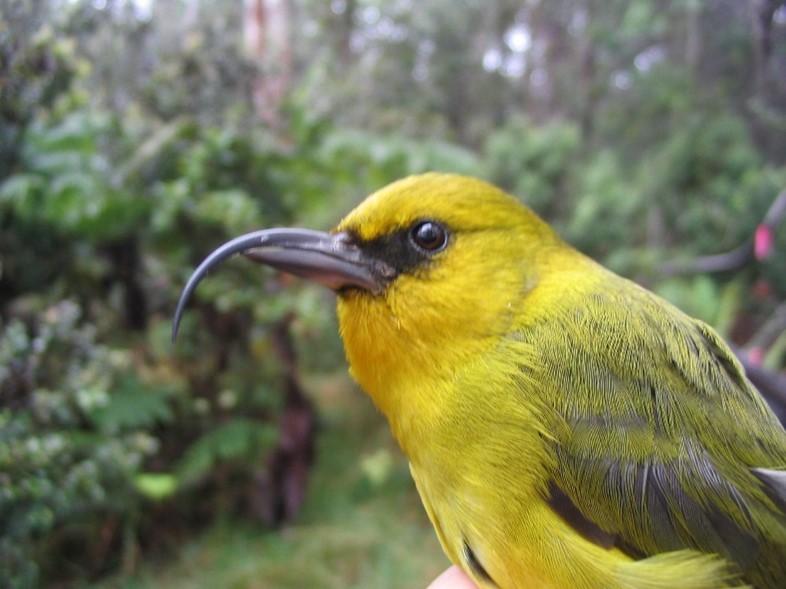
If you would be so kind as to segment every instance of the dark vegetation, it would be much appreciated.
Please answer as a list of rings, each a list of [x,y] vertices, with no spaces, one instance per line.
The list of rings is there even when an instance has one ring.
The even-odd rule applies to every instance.
[[[218,519],[271,530],[293,520],[306,495],[320,421],[302,376],[339,370],[344,366],[329,295],[239,261],[205,281],[184,320],[177,347],[169,345],[170,316],[179,290],[195,264],[218,243],[246,230],[278,225],[329,227],[367,193],[403,175],[433,169],[482,175],[523,198],[579,248],[664,295],[688,312],[715,325],[736,347],[754,380],[783,416],[786,388],[786,4],[770,0],[580,0],[376,2],[372,0],[207,2],[200,0],[0,0],[0,565],[2,586],[65,585],[137,568],[141,557],[170,555],[183,539]]]

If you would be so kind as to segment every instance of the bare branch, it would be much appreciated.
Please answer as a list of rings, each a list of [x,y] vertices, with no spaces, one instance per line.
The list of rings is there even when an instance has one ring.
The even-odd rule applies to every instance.
[[[731,251],[715,255],[703,256],[688,260],[666,262],[658,269],[662,275],[669,276],[688,274],[720,272],[734,270],[742,267],[752,260],[754,256],[754,241],[752,237]],[[773,228],[781,222],[786,216],[786,190],[784,188],[774,200],[761,223]]]
[[[773,371],[753,363],[745,352],[734,347],[733,350],[742,364],[749,379],[757,388],[767,401],[770,406],[782,421],[786,420],[786,375]]]
[[[753,256],[753,240],[749,239],[742,245],[726,253],[698,257],[690,260],[665,262],[660,269],[660,273],[667,276],[700,273],[708,273],[732,270],[744,266]]]
[[[786,189],[784,189],[776,198],[769,208],[767,213],[764,218],[763,222],[773,227],[780,223],[780,222],[786,215]]]
[[[765,349],[769,348],[786,329],[786,301],[778,306],[770,317],[749,340],[745,346],[747,349],[756,348],[760,348]]]
[[[174,141],[178,139],[187,122],[185,116],[176,118],[158,129],[154,134],[139,146],[129,160],[119,167],[112,176],[112,184],[117,187],[124,185],[129,178],[136,173],[148,162],[154,159]]]

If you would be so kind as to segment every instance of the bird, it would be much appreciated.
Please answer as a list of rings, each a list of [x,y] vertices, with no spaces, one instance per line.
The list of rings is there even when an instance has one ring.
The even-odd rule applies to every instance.
[[[314,281],[336,291],[339,328],[351,374],[382,413],[406,458],[419,495],[446,555],[482,589],[717,589],[721,587],[786,588],[786,433],[724,340],[712,328],[635,283],[618,275],[571,247],[541,218],[518,199],[487,182],[466,176],[433,172],[400,179],[367,197],[330,232],[282,228],[256,230],[221,245],[202,262],[186,284],[175,312],[173,339],[189,298],[208,271],[238,252],[258,263]]]

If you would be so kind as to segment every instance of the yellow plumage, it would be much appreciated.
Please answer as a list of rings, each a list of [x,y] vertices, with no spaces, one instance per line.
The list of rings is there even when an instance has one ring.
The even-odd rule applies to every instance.
[[[631,473],[628,484],[604,486],[600,476],[585,475],[574,462],[604,455],[632,470],[646,463],[675,465],[689,501],[724,510],[734,524],[754,536],[775,559],[786,560],[786,521],[749,468],[786,466],[786,436],[725,346],[711,330],[650,293],[609,272],[563,243],[544,222],[509,196],[478,180],[434,174],[406,179],[377,192],[344,219],[338,228],[367,243],[423,220],[437,220],[450,229],[450,243],[423,266],[399,275],[379,297],[352,289],[338,298],[341,333],[353,376],[381,409],[409,460],[420,495],[446,553],[482,587],[701,589],[744,585],[739,569],[722,557],[701,550],[700,521],[674,524],[679,533],[652,539],[659,523],[636,522],[648,509],[635,509],[635,486],[648,484]],[[634,546],[624,551],[585,538],[546,502],[555,479],[589,520]],[[720,477],[732,473],[747,505],[743,516],[733,492],[709,492],[700,481],[690,481],[692,465],[679,461],[689,451],[708,453]],[[774,575],[784,575],[784,564],[767,564],[747,579],[775,588]],[[673,519],[690,518],[677,507]],[[726,447],[724,435],[740,447]],[[575,475],[559,476],[564,467]]]
[[[689,317],[651,293],[601,267],[560,240],[547,224],[516,200],[484,182],[460,176],[429,174],[399,181],[377,192],[349,214],[332,234],[290,229],[261,230],[241,236],[213,251],[189,280],[177,309],[174,331],[191,292],[212,267],[235,253],[317,281],[337,291],[340,328],[352,374],[385,415],[397,440],[410,461],[413,477],[445,553],[484,589],[712,589],[748,586],[764,589],[786,588],[786,432],[747,379],[733,354],[710,327]]]

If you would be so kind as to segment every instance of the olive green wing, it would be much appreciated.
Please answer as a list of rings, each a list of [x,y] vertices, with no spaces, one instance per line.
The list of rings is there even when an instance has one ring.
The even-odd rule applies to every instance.
[[[580,532],[598,542],[612,543],[637,558],[687,548],[719,554],[737,566],[746,580],[758,587],[780,587],[786,577],[786,456],[786,432],[747,378],[736,358],[711,327],[690,318],[650,293],[614,276],[600,292],[575,297],[576,305],[566,296],[550,325],[543,324],[527,332],[538,349],[539,382],[547,382],[543,393],[558,417],[554,447],[556,466],[550,482],[551,505]]]

